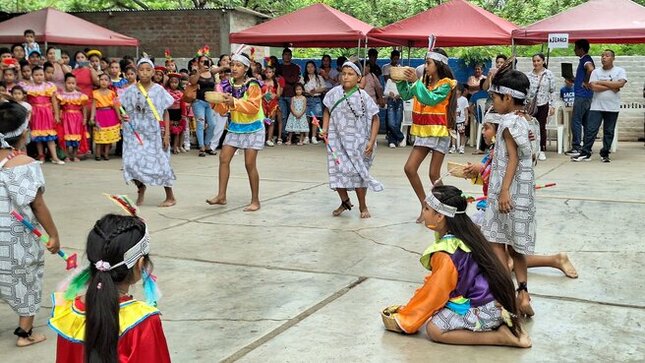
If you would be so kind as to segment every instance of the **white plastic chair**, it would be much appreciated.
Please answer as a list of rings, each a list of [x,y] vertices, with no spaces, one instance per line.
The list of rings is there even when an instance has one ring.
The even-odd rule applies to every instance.
[[[482,99],[477,100],[476,107],[476,111],[480,117],[479,118],[482,122],[477,122],[477,130],[476,141],[477,139],[476,146],[477,150],[479,150],[482,141],[483,120],[486,110],[486,103],[487,99],[484,98]],[[471,135],[471,139],[475,139],[472,134]]]
[[[403,142],[407,146],[407,137],[409,128],[412,124],[412,116],[413,104],[413,100],[403,101],[403,116],[401,124],[401,131],[404,137]]]
[[[615,153],[617,149],[618,141],[618,131],[619,133],[618,127],[618,123],[617,121],[615,127],[614,132],[614,136],[610,150],[611,153]]]
[[[564,132],[565,126],[564,122],[559,122],[564,120],[560,115],[564,116],[565,112],[563,103],[557,100],[554,104],[555,111],[553,115],[548,117],[546,127],[547,139],[550,145],[551,140],[547,137],[549,136],[549,131],[557,131],[557,148],[558,154],[562,154],[564,147]]]

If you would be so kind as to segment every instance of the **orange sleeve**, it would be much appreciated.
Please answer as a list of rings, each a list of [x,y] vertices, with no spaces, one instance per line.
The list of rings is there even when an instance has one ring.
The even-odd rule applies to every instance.
[[[399,326],[405,332],[409,334],[416,333],[423,324],[439,310],[444,307],[450,298],[450,294],[456,287],[458,274],[450,255],[444,252],[435,252],[431,258],[432,273],[426,277],[424,283],[415,293],[406,306],[400,309],[394,316]]]
[[[218,113],[221,115],[224,115],[229,112],[229,107],[227,104],[223,103],[217,103],[216,105],[215,103],[213,109]]]
[[[254,115],[258,113],[261,107],[262,97],[262,93],[261,89],[257,83],[251,83],[246,91],[247,95],[246,99],[234,99],[234,106],[230,110],[245,114]]]

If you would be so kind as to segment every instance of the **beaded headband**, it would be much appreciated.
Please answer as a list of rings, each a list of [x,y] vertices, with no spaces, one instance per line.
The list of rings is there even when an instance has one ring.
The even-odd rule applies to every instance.
[[[489,87],[489,92],[501,94],[506,94],[518,99],[525,99],[526,97],[526,93],[503,86],[499,86],[491,85],[490,89]]]
[[[143,64],[147,64],[151,66],[153,68],[155,67],[154,63],[149,58],[143,57],[145,58],[141,58],[137,63],[137,67],[141,66]]]
[[[95,263],[96,270],[107,272],[115,269],[123,265],[130,269],[134,266],[139,259],[140,258],[150,253],[150,236],[147,224],[145,226],[145,231],[144,235],[139,242],[125,252],[123,261],[120,262],[112,266],[107,262],[102,260]]]
[[[441,62],[445,64],[448,64],[448,57],[440,53],[432,51],[428,51],[426,55],[426,59],[433,59],[433,60]]]
[[[241,63],[247,67],[248,69],[251,65],[251,63],[249,59],[249,58],[246,57],[240,54],[235,54],[231,57],[231,61],[236,61]]]
[[[17,137],[23,134],[26,129],[27,129],[28,123],[26,120],[18,129],[12,131],[5,134],[0,133],[0,148],[11,148],[11,147],[6,141],[6,139],[9,139]]]
[[[360,77],[362,77],[362,73],[360,69],[355,63],[348,61],[342,65],[342,68],[349,67],[353,69],[357,74]]]
[[[443,203],[436,198],[433,193],[430,193],[424,201],[434,210],[439,213],[452,218],[457,214],[465,214],[465,210],[463,211],[458,211],[456,207],[447,205]]]

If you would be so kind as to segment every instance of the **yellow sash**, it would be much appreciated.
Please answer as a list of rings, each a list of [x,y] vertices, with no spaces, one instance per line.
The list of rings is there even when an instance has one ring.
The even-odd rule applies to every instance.
[[[137,83],[138,88],[146,99],[148,104],[150,107],[156,120],[160,122],[163,121],[158,112],[155,106],[149,96],[147,92],[140,82]]]

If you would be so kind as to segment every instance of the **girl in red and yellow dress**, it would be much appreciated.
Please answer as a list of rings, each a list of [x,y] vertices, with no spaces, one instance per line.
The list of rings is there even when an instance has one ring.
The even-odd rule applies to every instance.
[[[27,100],[32,107],[32,116],[30,125],[32,142],[36,143],[38,154],[38,160],[44,163],[45,157],[43,144],[47,144],[52,163],[57,164],[65,164],[57,157],[56,148],[57,133],[55,129],[55,124],[60,122],[58,111],[58,105],[56,95],[57,88],[53,83],[45,82],[45,76],[44,71],[41,67],[37,66],[32,69],[33,83],[25,84],[25,89],[27,93]]]
[[[70,161],[75,162],[81,161],[78,157],[78,153],[80,142],[85,131],[85,127],[87,115],[87,109],[85,106],[88,102],[88,97],[76,89],[77,84],[75,76],[69,72],[65,77],[65,90],[57,95],[57,99],[60,104],[61,121],[63,125],[64,133],[64,141],[69,153]]]
[[[450,144],[449,128],[455,125],[456,99],[454,89],[457,83],[448,64],[448,57],[442,49],[436,48],[427,53],[424,75],[418,80],[414,69],[405,70],[406,81],[397,82],[397,88],[402,99],[408,100],[414,97],[412,117],[413,123],[409,133],[415,137],[414,146],[404,167],[405,172],[421,204],[422,210],[426,195],[418,171],[421,164],[431,151],[430,178],[433,185],[440,179],[441,167],[444,157],[448,152]],[[417,223],[421,223],[423,219],[422,214],[417,219]]]
[[[116,92],[109,88],[111,85],[110,77],[106,74],[99,75],[99,89],[93,91],[93,100],[90,123],[95,125],[94,137],[94,141],[96,145],[95,156],[95,160],[110,160],[108,155],[113,143],[118,142],[121,138],[120,134],[121,128],[121,115],[119,111],[119,105]]]
[[[56,357],[56,362],[77,363],[98,361],[126,363],[151,362],[160,363],[171,362],[161,322],[159,310],[153,306],[157,296],[147,293],[155,290],[155,278],[151,273],[152,264],[148,255],[150,250],[150,237],[146,224],[137,216],[125,216],[110,214],[98,220],[88,235],[86,254],[90,265],[72,280],[66,292],[53,294],[54,308],[48,325],[58,334]],[[142,279],[147,302],[136,301],[129,293],[129,287]],[[86,287],[86,295],[76,295]]]

